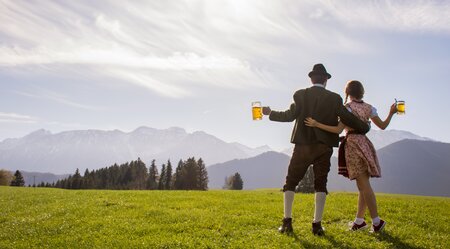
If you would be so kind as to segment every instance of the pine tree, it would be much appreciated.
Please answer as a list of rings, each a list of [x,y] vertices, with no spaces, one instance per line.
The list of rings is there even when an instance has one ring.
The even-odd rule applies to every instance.
[[[225,178],[225,182],[224,189],[235,190],[242,190],[243,188],[243,181],[239,173],[237,171],[235,174]]]
[[[121,182],[122,188],[127,189],[129,189],[130,182],[132,182],[133,178],[133,173],[129,163],[127,163],[123,165],[120,166],[122,167],[124,172],[126,172],[124,175],[124,177]],[[108,182],[107,188],[109,188],[109,186],[113,186],[112,183],[110,183]],[[106,175],[109,172],[105,171]]]
[[[158,170],[155,163],[155,160],[152,160],[151,166],[150,166],[148,179],[147,184],[147,189],[153,190],[157,189],[158,185],[157,181],[158,175]]]
[[[167,179],[166,174],[166,167],[164,163],[162,166],[160,177],[159,180],[158,189],[160,190],[164,190],[165,188],[165,183]]]
[[[235,190],[242,190],[243,188],[243,181],[239,173],[236,172],[233,178],[232,189]]]
[[[182,160],[180,160],[177,167],[175,171],[173,182],[173,189],[178,190],[184,189],[183,188],[183,174],[182,176],[183,168],[184,164]]]
[[[171,189],[172,179],[172,166],[170,160],[168,160],[165,174],[165,188],[166,190],[170,190]]]
[[[300,182],[295,191],[297,192],[308,193],[313,193],[315,192],[314,187],[314,175],[313,166],[310,166],[305,174],[305,175],[301,181]]]
[[[82,186],[81,188],[86,189],[90,189],[94,186],[92,186],[92,181],[90,177],[90,173],[88,169],[86,167],[86,169],[83,176],[82,182]]]
[[[183,189],[190,190],[197,189],[198,183],[198,166],[196,161],[194,157],[190,158],[188,158],[184,165],[184,169],[182,173],[183,175]]]
[[[10,185],[13,186],[24,186],[25,183],[22,175],[20,171],[19,170],[15,170],[17,171],[15,172],[13,180],[12,180]]]
[[[81,176],[79,172],[79,169],[77,168],[74,175],[73,175],[70,187],[72,189],[80,189],[81,181]]]
[[[141,158],[138,158],[136,165],[136,171],[137,173],[136,178],[137,188],[140,189],[145,189],[146,187],[146,181],[148,177],[148,173],[147,168],[144,162],[139,159]]]
[[[204,163],[202,159],[201,158],[197,161],[198,173],[198,179],[197,183],[198,183],[197,189],[202,190],[207,190],[208,188],[208,181],[209,183],[208,175],[205,164]]]

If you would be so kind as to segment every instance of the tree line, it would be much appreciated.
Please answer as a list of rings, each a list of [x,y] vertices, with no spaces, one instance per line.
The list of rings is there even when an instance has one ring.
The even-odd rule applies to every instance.
[[[68,189],[102,189],[149,190],[208,190],[208,176],[205,164],[201,158],[197,160],[193,157],[184,161],[180,160],[176,168],[174,169],[169,159],[166,164],[162,164],[160,174],[154,159],[148,169],[144,162],[139,159],[119,165],[115,164],[112,166],[90,171],[87,168],[82,177],[78,168],[74,174],[64,179],[58,180],[55,184],[41,183],[37,187],[52,187]]]
[[[74,174],[65,179],[59,180],[55,183],[42,182],[32,187],[53,187],[71,189],[138,189],[161,190],[208,190],[208,176],[204,162],[201,158],[196,161],[193,157],[185,161],[180,160],[174,172],[170,160],[165,164],[162,165],[160,175],[154,159],[149,169],[146,166],[138,157],[138,160],[119,165],[115,164],[109,167],[92,171],[90,172],[87,168],[82,177],[77,168]],[[14,175],[9,171],[0,169],[0,185],[20,186],[24,186],[25,182],[21,173],[18,169]],[[314,175],[312,167],[309,167],[304,177],[297,187],[295,191],[305,193],[314,193]],[[225,183],[222,189],[237,190],[242,190],[244,184],[240,174],[238,172],[225,178]]]

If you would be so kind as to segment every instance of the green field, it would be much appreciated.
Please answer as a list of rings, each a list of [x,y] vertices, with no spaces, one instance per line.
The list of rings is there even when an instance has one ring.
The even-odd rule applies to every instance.
[[[449,236],[450,232],[450,198],[379,194],[378,199],[380,216],[388,222],[384,234],[372,234],[366,231],[360,232],[351,232],[347,230],[347,223],[353,219],[357,195],[353,193],[332,193],[328,196],[323,224],[326,230],[326,237],[314,237],[310,230],[313,211],[313,194],[296,194],[294,213],[294,236],[279,234],[276,229],[280,224],[282,216],[282,193],[276,190],[236,191],[126,191],[70,190],[35,188],[0,187],[0,248],[450,248]]]

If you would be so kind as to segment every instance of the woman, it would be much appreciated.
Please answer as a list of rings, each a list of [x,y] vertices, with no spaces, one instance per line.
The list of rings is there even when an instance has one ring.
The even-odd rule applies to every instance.
[[[381,177],[381,171],[375,149],[372,143],[365,135],[359,134],[348,128],[340,122],[337,126],[331,126],[325,125],[310,117],[305,120],[306,126],[315,127],[330,132],[340,134],[345,127],[347,132],[346,137],[340,147],[339,160],[340,173],[352,180],[356,179],[356,183],[359,191],[358,204],[358,209],[355,220],[350,224],[352,232],[368,228],[364,218],[365,211],[368,207],[372,220],[372,232],[380,232],[384,229],[386,222],[379,218],[377,209],[376,198],[369,180],[370,177]],[[358,81],[354,80],[348,82],[345,90],[346,96],[345,101],[345,105],[349,111],[362,120],[368,122],[370,120],[381,129],[385,129],[389,124],[394,114],[397,111],[395,103],[390,107],[390,111],[388,117],[384,121],[380,119],[375,108],[363,101],[364,91],[363,85]],[[350,97],[350,102],[347,102]]]

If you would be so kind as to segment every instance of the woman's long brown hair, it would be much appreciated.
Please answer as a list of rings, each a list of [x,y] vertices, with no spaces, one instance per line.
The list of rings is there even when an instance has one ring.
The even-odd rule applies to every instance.
[[[346,104],[349,96],[350,96],[358,100],[360,100],[363,98],[364,94],[364,88],[361,82],[354,80],[352,80],[347,83],[345,91],[346,96],[345,98],[345,102]]]

